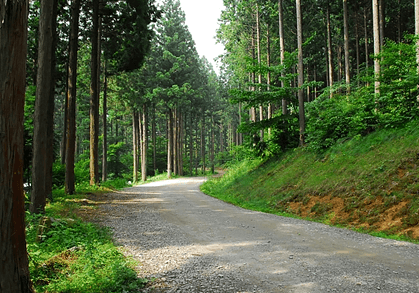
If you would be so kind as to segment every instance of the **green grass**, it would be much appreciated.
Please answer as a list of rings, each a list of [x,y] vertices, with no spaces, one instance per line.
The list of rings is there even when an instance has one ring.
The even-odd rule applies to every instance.
[[[62,190],[55,190],[53,194],[54,202],[47,204],[45,216],[27,214],[26,221],[27,245],[30,263],[30,273],[32,281],[37,292],[139,292],[148,280],[137,278],[137,274],[134,269],[135,263],[125,257],[112,242],[112,236],[109,230],[91,223],[84,222],[76,216],[75,212],[80,206],[80,199],[86,197],[86,193],[110,192],[114,189],[125,187],[121,180],[113,180],[98,186],[89,187],[86,183],[76,186],[76,194],[71,196],[66,195]],[[51,223],[44,224],[45,228],[40,241],[37,241],[37,230],[39,229],[40,219],[45,219],[45,217],[53,219]]]
[[[404,211],[403,227],[382,234],[397,236],[400,231],[418,225],[419,195],[419,121],[413,121],[401,129],[386,129],[375,132],[365,137],[357,137],[337,144],[324,153],[315,153],[305,148],[299,148],[289,151],[280,157],[267,160],[244,160],[231,167],[222,178],[215,178],[204,183],[201,188],[203,192],[242,207],[271,213],[287,215],[291,213],[289,202],[298,202],[306,204],[310,196],[337,196],[345,200],[347,212],[353,212],[358,209],[362,210],[365,200],[370,199],[383,198],[384,204],[381,211],[391,207],[402,201],[411,201]],[[331,210],[329,206],[319,204],[312,209],[318,216],[315,220],[330,223],[330,216]],[[363,219],[373,224],[375,219]],[[410,238],[399,234],[404,239]],[[400,171],[404,175],[399,177]]]

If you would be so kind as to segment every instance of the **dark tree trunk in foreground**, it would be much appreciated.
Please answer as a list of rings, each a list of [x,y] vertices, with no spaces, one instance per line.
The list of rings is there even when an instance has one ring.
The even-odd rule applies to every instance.
[[[34,122],[33,152],[32,171],[32,186],[30,210],[31,213],[44,213],[46,202],[46,198],[52,191],[52,175],[53,153],[53,135],[54,93],[55,89],[54,74],[55,64],[54,60],[55,52],[55,42],[54,44],[56,22],[57,0],[51,1],[42,1],[39,25],[38,66]]]
[[[0,221],[1,225],[0,242],[0,292],[33,292],[29,274],[25,234],[25,219],[23,181],[23,126],[26,74],[27,26],[27,1],[17,0],[8,1],[0,0],[0,95]]]
[[[68,81],[67,102],[68,108],[66,109],[67,113],[67,131],[65,162],[66,160],[65,183],[65,189],[67,194],[73,194],[75,191],[74,163],[75,159],[76,137],[76,92],[77,70],[78,33],[78,28],[80,5],[80,0],[74,0],[72,4],[72,13],[71,28],[69,50],[69,62]]]
[[[105,62],[104,82],[103,103],[103,115],[102,119],[103,123],[103,136],[102,155],[102,182],[105,182],[107,179],[107,79],[106,64],[106,60]]]

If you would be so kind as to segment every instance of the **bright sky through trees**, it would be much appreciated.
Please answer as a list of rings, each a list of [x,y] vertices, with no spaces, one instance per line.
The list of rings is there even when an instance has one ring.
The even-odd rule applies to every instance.
[[[218,28],[218,20],[224,7],[223,0],[214,0],[210,1],[198,0],[180,0],[182,9],[186,15],[186,23],[191,33],[196,44],[197,51],[201,57],[204,56],[212,63],[216,72],[218,72],[217,66],[214,59],[223,53],[224,51],[223,45],[217,44],[215,39],[216,31]],[[160,0],[156,2],[160,4],[164,1]]]

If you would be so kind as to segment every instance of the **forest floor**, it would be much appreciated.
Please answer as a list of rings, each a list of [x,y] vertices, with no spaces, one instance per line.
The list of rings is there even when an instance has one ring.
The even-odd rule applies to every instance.
[[[114,234],[114,239],[124,253],[139,262],[137,269],[139,277],[151,280],[144,292],[343,292],[419,292],[419,246],[411,243],[373,237],[368,235],[309,221],[246,210],[205,195],[198,189],[206,178],[181,178],[141,185],[105,195],[92,195],[85,204],[84,216],[111,228]]]

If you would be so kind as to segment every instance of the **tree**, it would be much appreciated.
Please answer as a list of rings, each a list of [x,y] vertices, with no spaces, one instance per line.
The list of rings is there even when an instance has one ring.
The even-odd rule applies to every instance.
[[[29,274],[25,234],[25,219],[23,181],[23,126],[25,91],[27,40],[27,8],[28,2],[21,0],[6,1],[2,0],[0,4],[0,103],[0,171],[0,221],[1,225],[0,242],[1,259],[0,266],[0,292],[33,292]]]
[[[93,0],[93,24],[91,40],[92,47],[91,52],[91,74],[90,97],[90,185],[94,185],[99,183],[98,145],[99,127],[99,90],[98,83],[99,67],[100,65],[98,61],[99,49],[99,10],[99,0]]]
[[[302,27],[301,4],[301,0],[296,0],[297,27],[297,33],[298,55],[298,91],[299,113],[300,139],[300,146],[304,145],[305,122],[304,99],[304,95],[303,88],[304,78],[303,59],[303,55],[302,44],[303,46],[302,37]]]
[[[346,84],[348,88],[347,90],[349,93],[350,77],[350,64],[349,39],[348,18],[348,9],[347,0],[343,0],[343,6],[344,26],[344,45],[345,65],[345,78]]]
[[[74,167],[75,159],[76,137],[76,95],[77,91],[76,87],[77,79],[77,63],[78,41],[78,31],[80,7],[80,0],[73,0],[72,4],[71,33],[70,31],[69,52],[68,86],[66,98],[67,126],[66,133],[67,137],[66,142],[66,149],[65,160],[66,164],[65,177],[65,189],[67,194],[73,194],[75,190],[75,182]]]
[[[53,145],[54,104],[55,84],[55,64],[54,60],[55,56],[56,22],[57,10],[57,0],[51,1],[42,1],[39,25],[39,31],[38,68],[35,107],[34,124],[33,152],[32,171],[32,186],[30,212],[35,213],[43,213],[45,208],[46,200],[46,196],[50,195],[52,191],[52,181]]]
[[[373,28],[374,50],[374,55],[378,55],[379,54],[381,49],[380,46],[380,36],[379,15],[379,9],[378,0],[372,0],[373,16]],[[375,84],[375,92],[376,96],[381,92],[380,91],[380,83],[379,79],[380,71],[380,63],[378,59],[379,58],[374,58],[374,62]],[[376,101],[378,98],[376,97]]]

